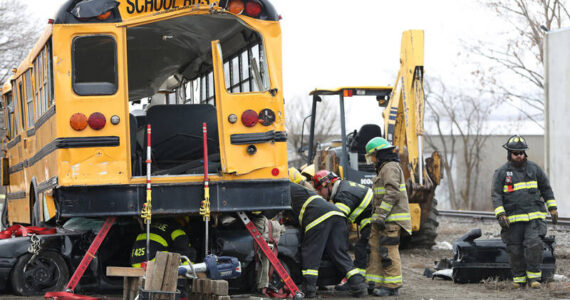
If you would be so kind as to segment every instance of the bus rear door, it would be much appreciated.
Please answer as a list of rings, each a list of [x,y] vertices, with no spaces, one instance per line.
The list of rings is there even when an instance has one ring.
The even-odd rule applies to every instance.
[[[278,100],[277,93],[268,88],[259,88],[260,92],[237,93],[229,93],[224,75],[224,59],[219,41],[212,41],[213,68],[219,131],[222,172],[228,174],[242,175],[266,168],[271,168],[270,173],[275,176],[280,173],[274,170],[284,165],[286,171],[286,135],[281,116],[282,101]],[[260,177],[270,176],[269,172],[261,172]],[[263,120],[265,114],[269,114],[268,121]],[[255,62],[252,62],[252,69],[256,69]],[[261,80],[257,80],[257,85],[262,84]]]

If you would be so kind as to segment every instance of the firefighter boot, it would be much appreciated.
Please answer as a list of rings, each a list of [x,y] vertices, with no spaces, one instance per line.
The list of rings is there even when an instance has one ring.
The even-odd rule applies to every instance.
[[[355,274],[348,279],[348,286],[349,284],[351,294],[356,297],[366,297],[368,294],[368,285],[365,281],[365,277],[360,274]]]
[[[541,283],[536,280],[530,280],[529,282],[529,286],[534,289],[540,289],[541,287]]]
[[[302,291],[304,294],[304,298],[316,298],[317,296],[316,292],[317,290],[315,285],[304,283],[303,286]]]
[[[524,286],[524,284],[519,283],[515,282],[513,282],[512,287],[513,289],[517,289],[525,287]]]
[[[335,290],[338,291],[348,291],[349,287],[348,283],[347,285],[348,280],[345,278],[343,278],[341,282],[335,286]]]
[[[399,288],[395,288],[379,287],[381,288],[376,288],[374,289],[372,294],[375,296],[379,297],[392,296],[398,296],[398,292]]]

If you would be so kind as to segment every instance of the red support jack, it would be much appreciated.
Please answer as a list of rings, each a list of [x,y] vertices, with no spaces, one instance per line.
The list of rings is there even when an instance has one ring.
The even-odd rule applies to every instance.
[[[275,254],[271,250],[265,240],[261,235],[257,228],[250,220],[244,212],[237,212],[240,219],[244,224],[248,230],[250,234],[266,256],[282,280],[289,291],[288,297],[292,298],[295,300],[299,299],[303,299],[304,295],[299,289],[294,282],[291,277],[284,268]]]
[[[95,300],[99,298],[97,298],[81,295],[77,295],[73,293],[74,290],[96,253],[114,223],[116,217],[108,217],[99,231],[86,253],[81,262],[75,271],[63,292],[48,292],[44,295],[45,299],[62,300],[72,299]]]

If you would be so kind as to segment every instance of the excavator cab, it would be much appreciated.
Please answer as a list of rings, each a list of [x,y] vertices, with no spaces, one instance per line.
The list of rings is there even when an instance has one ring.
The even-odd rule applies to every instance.
[[[344,87],[336,89],[316,89],[309,94],[313,96],[312,110],[310,122],[309,143],[308,147],[302,146],[303,149],[308,149],[307,160],[307,165],[316,162],[315,166],[319,169],[327,169],[336,172],[344,179],[346,179],[369,186],[372,186],[372,179],[375,175],[375,171],[373,166],[367,165],[364,157],[365,153],[365,145],[372,138],[378,136],[382,136],[382,131],[380,125],[367,123],[360,126],[360,129],[347,133],[347,127],[345,115],[345,98],[366,96],[375,98],[379,106],[383,106],[383,104],[388,102],[392,89],[391,87]],[[319,102],[330,100],[335,98],[339,100],[340,140],[327,143],[323,143],[323,141],[317,141],[315,135],[315,124],[319,118]]]

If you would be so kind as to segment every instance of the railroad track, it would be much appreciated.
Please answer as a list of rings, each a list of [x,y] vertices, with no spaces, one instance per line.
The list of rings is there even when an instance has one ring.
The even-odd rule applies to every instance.
[[[491,219],[496,220],[496,217],[493,212],[481,211],[470,211],[448,210],[439,210],[439,216],[447,217],[464,218],[469,218],[481,220],[486,219]],[[559,217],[557,225],[562,225],[566,226],[570,225],[570,217]],[[550,216],[547,216],[547,222],[551,224],[551,220]]]

